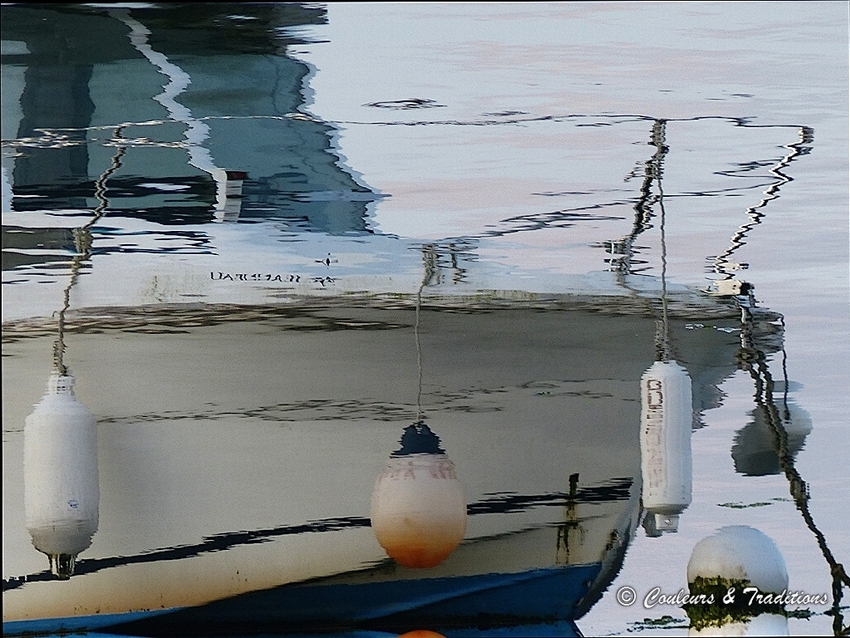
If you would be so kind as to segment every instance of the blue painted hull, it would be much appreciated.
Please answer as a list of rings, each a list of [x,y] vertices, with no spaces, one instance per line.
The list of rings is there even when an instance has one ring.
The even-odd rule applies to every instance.
[[[46,632],[50,633],[94,631],[109,635],[158,636],[257,633],[284,635],[319,632],[343,636],[394,635],[419,628],[428,628],[446,635],[526,635],[578,635],[572,617],[578,602],[587,595],[590,586],[600,574],[601,564],[536,569],[522,573],[402,580],[370,580],[353,583],[312,583],[292,584],[242,595],[196,607],[170,610],[3,623],[4,636]]]

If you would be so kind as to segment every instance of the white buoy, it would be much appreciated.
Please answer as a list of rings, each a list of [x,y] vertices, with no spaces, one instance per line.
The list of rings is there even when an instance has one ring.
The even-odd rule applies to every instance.
[[[687,578],[690,585],[699,577],[706,579],[718,579],[731,585],[745,581],[763,593],[780,593],[786,591],[788,586],[788,577],[786,565],[783,557],[773,540],[760,531],[748,526],[728,526],[722,528],[712,535],[698,542],[694,548],[687,569]]]
[[[643,375],[641,381],[641,423],[640,434],[643,508],[647,511],[644,525],[649,536],[658,536],[663,532],[677,532],[679,516],[690,504],[692,497],[692,465],[691,442],[692,412],[692,391],[691,380],[685,368],[674,361],[656,361]]]
[[[749,476],[761,476],[780,473],[782,469],[779,457],[777,434],[771,426],[763,408],[758,408],[750,412],[753,420],[736,433],[731,451],[736,472]],[[775,414],[778,419],[778,424],[784,432],[787,453],[793,456],[802,449],[806,438],[812,430],[812,419],[808,412],[793,403],[784,404],[779,403]]]
[[[698,542],[693,549],[687,569],[689,593],[694,602],[685,608],[692,623],[688,634],[693,636],[762,635],[788,635],[787,621],[783,613],[787,595],[788,579],[786,566],[780,551],[772,540],[760,531],[748,526],[728,526],[720,529],[712,535]]]
[[[462,541],[466,530],[466,502],[463,487],[456,474],[454,464],[439,446],[439,438],[421,421],[405,428],[400,449],[392,455],[383,471],[376,480],[371,499],[371,525],[377,540],[391,558],[404,567],[421,568],[433,567],[444,561]]]
[[[94,418],[73,393],[74,377],[54,372],[48,381],[46,393],[25,421],[24,444],[25,521],[35,548],[48,556],[51,572],[64,580],[72,575],[77,555],[89,547],[98,527],[99,505],[96,429]]]

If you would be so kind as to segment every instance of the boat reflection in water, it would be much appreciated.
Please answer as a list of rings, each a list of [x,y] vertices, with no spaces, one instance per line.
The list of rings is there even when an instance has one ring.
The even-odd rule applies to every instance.
[[[651,227],[664,150],[664,122],[652,121],[655,156],[648,163],[631,236],[610,249],[624,266],[620,272],[545,273],[529,265],[533,287],[516,291],[518,266],[502,269],[479,263],[474,248],[492,229],[427,245],[376,232],[369,217],[380,196],[357,182],[330,150],[334,128],[301,113],[306,66],[282,53],[303,25],[324,21],[319,7],[263,4],[121,8],[4,6],[3,35],[20,53],[4,57],[4,93],[21,96],[17,131],[2,135],[16,152],[3,158],[11,211],[4,210],[4,251],[11,284],[4,291],[4,459],[4,524],[3,634],[95,630],[140,636],[353,631],[508,633],[570,635],[615,577],[640,520],[669,531],[690,500],[690,428],[694,416],[719,405],[717,387],[737,371],[739,309],[729,295],[713,297],[680,286],[664,298],[664,339],[675,345],[676,357],[657,353],[656,277],[631,278],[635,236]],[[49,371],[42,365],[55,335],[54,314],[73,234],[78,238],[72,268],[73,311],[67,287],[60,321],[77,381],[73,395],[65,364],[55,367],[47,395],[29,418]],[[598,245],[597,222],[628,228],[627,214],[583,224],[567,212],[573,247]],[[773,312],[755,309],[754,339],[779,332]],[[427,273],[418,293],[419,255],[421,250]],[[695,321],[711,322],[716,329],[689,330]],[[420,411],[423,397],[429,405],[427,426]],[[275,90],[257,92],[258,77]]]
[[[69,313],[67,333],[89,407],[97,416],[100,454],[74,458],[79,477],[100,471],[100,527],[71,579],[61,582],[40,567],[31,544],[11,532],[8,537],[4,601],[5,631],[104,628],[138,634],[381,628],[539,626],[566,634],[613,580],[641,515],[641,378],[653,353],[654,318],[622,314],[611,300],[566,298],[541,301],[426,299],[422,312],[421,348],[427,356],[429,425],[417,421],[403,428],[401,447],[386,463],[386,451],[398,443],[399,421],[411,422],[417,365],[410,343],[417,312],[415,300],[343,298],[259,307],[182,306],[139,315],[138,309]],[[714,387],[734,372],[735,339],[723,331],[693,331],[673,312],[669,334],[694,385],[694,403],[703,409],[713,406]],[[425,558],[398,539],[393,526],[406,518],[441,537],[440,548]],[[17,352],[37,351],[50,340],[50,326],[29,322],[13,333]],[[14,355],[5,362],[16,389],[39,385],[36,373]],[[147,391],[129,394],[111,372],[134,360],[134,385]],[[14,501],[6,513],[7,529],[27,526]],[[397,498],[397,487],[411,476],[417,484]],[[14,493],[18,479],[7,467],[7,490]],[[6,444],[13,451],[21,443],[13,436]]]

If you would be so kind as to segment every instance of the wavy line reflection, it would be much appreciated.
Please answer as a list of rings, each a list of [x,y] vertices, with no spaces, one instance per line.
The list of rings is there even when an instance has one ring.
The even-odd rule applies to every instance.
[[[76,562],[75,575],[84,575],[119,566],[185,559],[253,544],[269,542],[277,538],[302,534],[323,533],[370,527],[371,523],[369,517],[339,517],[262,529],[218,533],[207,537],[199,543],[160,548],[133,555],[81,559]],[[538,507],[560,507],[581,503],[599,503],[625,501],[630,498],[631,478],[609,480],[602,485],[581,487],[574,493],[521,494],[509,493],[495,495],[467,505],[467,516],[529,511]],[[52,580],[54,576],[48,571],[3,579],[3,590],[20,588],[29,582],[40,582]]]

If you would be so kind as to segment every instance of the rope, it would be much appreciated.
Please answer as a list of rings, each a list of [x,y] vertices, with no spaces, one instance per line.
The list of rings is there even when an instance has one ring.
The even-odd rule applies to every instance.
[[[423,279],[418,289],[416,297],[414,334],[415,338],[417,357],[418,385],[417,396],[417,424],[423,421],[421,403],[423,383],[422,355],[419,328],[420,328],[420,317],[422,294],[423,290],[434,278],[437,272],[437,261],[438,257],[435,248],[432,244],[427,244],[423,246],[423,256],[424,272]]]
[[[91,258],[92,242],[92,237],[89,229],[105,215],[108,203],[106,196],[106,181],[122,165],[121,160],[126,151],[126,145],[119,145],[110,165],[98,178],[95,182],[95,196],[99,202],[94,211],[94,216],[84,225],[73,230],[77,253],[72,259],[70,280],[63,292],[63,305],[58,314],[57,339],[54,344],[53,351],[53,370],[63,376],[68,375],[68,370],[64,363],[65,342],[64,344],[66,314],[70,305],[70,297],[71,289],[76,285],[83,262]],[[114,138],[121,139],[124,125],[115,128]]]
[[[810,492],[808,486],[795,467],[793,457],[788,448],[788,434],[782,422],[779,410],[773,401],[774,382],[767,365],[765,353],[749,344],[744,344],[738,358],[742,366],[753,378],[756,390],[755,399],[758,407],[763,413],[774,440],[774,445],[781,469],[789,483],[789,492],[806,525],[815,536],[819,547],[829,567],[833,581],[832,585],[833,603],[831,611],[835,635],[847,635],[847,628],[842,627],[843,618],[839,607],[843,596],[842,584],[850,588],[850,579],[843,565],[836,560],[828,546],[825,536],[817,527],[809,509]],[[787,416],[787,376],[785,351],[783,347],[783,369],[786,379],[784,397],[786,404],[785,412]]]
[[[657,199],[660,211],[661,261],[661,272],[662,336],[660,347],[661,360],[665,362],[669,361],[670,357],[668,315],[667,287],[666,283],[667,267],[667,253],[665,227],[666,213],[663,200],[664,196],[662,185],[662,162],[668,148],[664,143],[664,137],[666,124],[662,119],[655,123],[653,130],[653,141],[659,149],[657,154],[656,179],[659,193]]]

